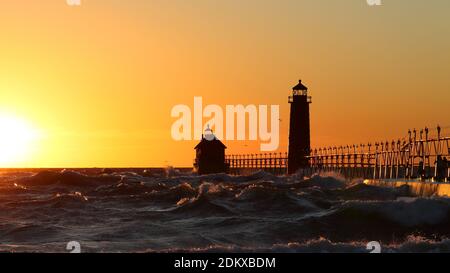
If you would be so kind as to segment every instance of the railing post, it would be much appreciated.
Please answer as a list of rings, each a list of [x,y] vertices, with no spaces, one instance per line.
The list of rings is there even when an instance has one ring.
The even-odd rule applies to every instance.
[[[389,159],[389,179],[392,179],[394,175],[394,155],[395,145],[395,141],[392,141],[391,144],[391,149]]]
[[[367,177],[370,177],[371,175],[371,173],[370,173],[372,169],[372,157],[371,150],[372,144],[370,143],[368,143],[368,147],[367,160]]]
[[[399,177],[400,161],[401,154],[400,153],[401,142],[400,139],[398,139],[396,149],[396,169],[395,178],[398,179]]]
[[[374,179],[377,179],[378,166],[379,162],[379,156],[378,152],[379,144],[377,141],[375,144],[376,149],[375,153],[375,157],[374,172]]]

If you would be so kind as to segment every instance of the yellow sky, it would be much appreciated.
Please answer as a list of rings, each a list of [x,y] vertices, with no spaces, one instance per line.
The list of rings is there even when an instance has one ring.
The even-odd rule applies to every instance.
[[[174,142],[171,137],[171,125],[175,120],[169,115],[173,106],[179,104],[193,105],[193,96],[202,96],[205,104],[279,104],[281,114],[281,150],[286,150],[289,107],[287,100],[291,88],[301,77],[310,90],[313,100],[311,111],[312,146],[358,143],[403,136],[410,127],[450,125],[449,105],[450,101],[450,36],[449,1],[385,0],[382,7],[369,7],[364,0],[341,1],[295,0],[232,0],[222,1],[192,0],[152,1],[84,0],[81,7],[70,7],[62,0],[31,1],[21,0],[4,0],[0,5],[0,113],[8,113],[26,120],[42,133],[29,156],[12,165],[18,167],[141,167],[170,165],[191,167],[195,142]],[[229,153],[256,152],[259,143],[243,142],[227,142]]]

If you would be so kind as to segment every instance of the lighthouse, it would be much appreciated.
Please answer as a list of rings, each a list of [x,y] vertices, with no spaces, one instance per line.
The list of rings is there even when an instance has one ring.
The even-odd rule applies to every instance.
[[[309,105],[311,102],[311,98],[308,94],[308,89],[300,80],[298,84],[293,87],[292,94],[288,100],[291,106],[290,111],[289,145],[288,150],[288,173],[291,174],[295,173],[299,169],[308,167],[308,161],[307,157],[310,153],[310,128]]]
[[[196,151],[196,158],[194,162],[194,171],[201,175],[205,174],[222,173],[226,172],[225,152],[226,146],[215,136],[211,130],[208,124],[208,127],[205,131],[199,144],[194,148]]]

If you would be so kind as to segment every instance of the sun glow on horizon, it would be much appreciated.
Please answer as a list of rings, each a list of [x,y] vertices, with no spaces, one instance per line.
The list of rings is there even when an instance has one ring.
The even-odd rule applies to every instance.
[[[36,147],[35,143],[38,139],[40,135],[37,129],[26,121],[18,117],[7,114],[0,113],[0,167],[11,167],[15,164],[27,161]]]

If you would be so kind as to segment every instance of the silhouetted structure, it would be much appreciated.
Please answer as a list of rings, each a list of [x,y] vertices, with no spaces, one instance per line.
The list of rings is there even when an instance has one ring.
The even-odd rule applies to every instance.
[[[291,105],[289,140],[289,153],[281,153],[252,154],[230,155],[223,155],[226,147],[212,134],[203,138],[213,139],[212,143],[206,139],[202,139],[201,143],[197,146],[197,158],[194,164],[199,173],[216,173],[225,171],[234,174],[242,174],[262,170],[278,175],[287,173],[292,174],[298,172],[299,176],[310,176],[323,172],[338,172],[347,178],[370,178],[374,180],[393,179],[416,179],[420,178],[437,182],[450,182],[450,170],[449,166],[450,150],[450,133],[442,134],[442,128],[437,125],[436,134],[430,134],[428,127],[419,131],[415,129],[408,131],[408,137],[402,139],[364,144],[357,144],[341,146],[332,146],[315,149],[310,148],[310,132],[309,105],[312,99],[307,95],[308,88],[300,82],[293,89],[293,94],[288,98]],[[450,126],[444,128],[450,129]]]
[[[309,106],[311,102],[311,97],[309,97],[307,93],[308,89],[300,80],[298,84],[293,87],[293,94],[289,98],[289,103],[291,104],[290,117],[289,142],[288,161],[288,173],[291,174],[295,173],[299,168],[306,168],[309,166],[307,156],[310,156],[310,129]]]
[[[218,173],[225,173],[227,169],[225,161],[225,151],[226,147],[213,133],[209,128],[205,130],[205,135],[202,135],[202,139],[199,144],[195,147],[196,153],[196,158],[194,164],[194,171],[201,175],[205,174]]]

